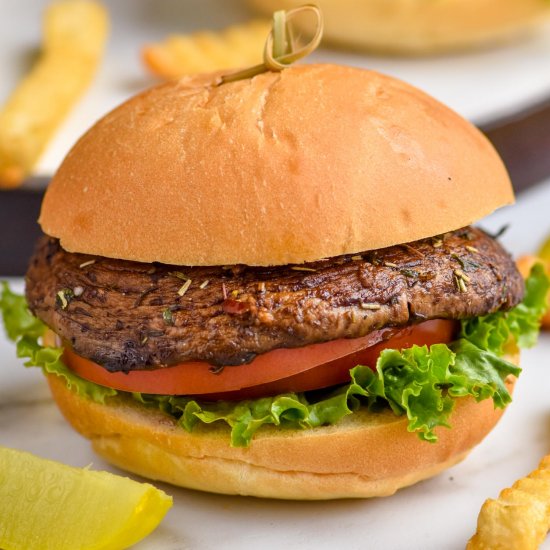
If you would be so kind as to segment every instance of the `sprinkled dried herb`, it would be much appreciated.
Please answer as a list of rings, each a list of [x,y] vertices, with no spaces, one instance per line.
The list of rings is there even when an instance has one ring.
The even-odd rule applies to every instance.
[[[381,309],[381,305],[377,303],[369,303],[361,302],[360,305],[361,308],[365,310],[377,310]]]
[[[425,256],[422,252],[410,245],[405,243],[404,243],[400,245],[401,247],[418,256],[424,258]]]
[[[178,295],[181,297],[186,293],[192,283],[192,279],[188,278],[178,291]]]
[[[65,288],[57,292],[56,297],[56,301],[57,305],[61,307],[62,310],[66,309],[71,301],[74,297],[74,293],[72,289],[68,288]]]
[[[454,272],[455,275],[460,278],[466,282],[470,282],[470,278],[462,271],[458,269],[454,270]]]
[[[172,326],[174,325],[174,321],[173,317],[172,312],[169,308],[166,308],[163,312],[162,314],[163,320],[166,324]]]
[[[467,292],[467,286],[466,282],[470,280],[469,279],[462,271],[458,270],[454,270],[453,274],[453,278],[456,286],[459,291],[459,292],[463,293]]]
[[[181,272],[177,271],[172,271],[174,272],[169,272],[169,275],[177,278],[181,280],[187,281],[189,279],[186,275]]]
[[[401,268],[400,273],[407,277],[412,278],[417,278],[418,276],[419,275],[417,271],[409,269],[402,269]]]
[[[457,255],[457,254],[452,253],[451,256],[454,259],[460,264],[461,268],[467,271],[472,269],[476,269],[480,267],[480,265],[476,262],[466,257]]]
[[[91,265],[95,263],[97,261],[94,259],[87,261],[79,265],[79,268],[83,268]]]
[[[464,230],[458,233],[458,236],[466,240],[472,240],[474,239],[474,235],[471,230],[467,229]]]

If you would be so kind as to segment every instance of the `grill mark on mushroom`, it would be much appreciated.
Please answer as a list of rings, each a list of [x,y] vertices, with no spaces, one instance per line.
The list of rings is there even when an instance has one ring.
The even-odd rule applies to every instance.
[[[183,267],[98,258],[84,269],[80,267],[91,256],[65,252],[54,239],[43,237],[39,242],[27,276],[27,297],[31,311],[45,322],[63,339],[71,342],[75,351],[113,371],[128,371],[194,360],[206,361],[214,366],[235,365],[250,362],[257,355],[280,347],[291,348],[341,338],[359,337],[386,326],[400,326],[435,318],[459,319],[477,316],[512,307],[520,301],[524,291],[523,282],[511,258],[496,241],[478,229],[470,227],[427,239],[379,250],[321,260],[300,266],[255,267],[241,266]],[[84,291],[62,307],[55,299],[61,289],[82,287]],[[179,271],[194,281],[209,281],[209,285],[193,284],[180,296],[182,281],[172,274]]]

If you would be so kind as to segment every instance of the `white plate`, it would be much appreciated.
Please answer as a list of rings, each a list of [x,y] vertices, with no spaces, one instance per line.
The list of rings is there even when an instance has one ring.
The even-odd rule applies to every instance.
[[[546,26],[529,38],[503,46],[478,52],[419,59],[385,58],[327,50],[318,51],[311,60],[344,63],[375,69],[397,76],[427,91],[468,118],[478,123],[518,111],[550,94],[550,26]],[[68,118],[46,151],[38,167],[39,174],[52,174],[75,140],[99,117],[131,95],[153,83],[142,66],[138,55],[143,43],[161,40],[169,33],[184,32],[211,27],[217,28],[252,17],[239,0],[104,0],[112,15],[112,29],[107,56],[99,74],[88,92]],[[28,65],[28,53],[38,46],[40,34],[40,13],[48,0],[1,0],[0,35],[0,65],[2,72],[0,83],[0,103],[5,99]]]
[[[550,384],[550,335],[543,335],[537,347],[524,353],[522,359],[523,373],[516,387],[514,401],[496,428],[464,462],[433,479],[404,490],[391,497],[371,500],[319,502],[289,502],[211,495],[165,486],[161,487],[174,496],[174,506],[159,529],[136,547],[142,550],[210,549],[245,550],[291,548],[313,548],[317,550],[354,549],[460,550],[473,533],[479,508],[486,498],[497,496],[500,490],[535,468],[541,457],[550,451],[548,388]],[[96,468],[118,472],[91,452],[88,442],[71,430],[51,401],[45,383],[37,369],[26,370],[14,356],[13,346],[0,335],[0,444],[26,450],[76,466],[92,465]],[[511,224],[502,241],[515,255],[532,251],[550,231],[550,181],[522,195],[517,205],[498,212],[482,224],[487,229],[494,232],[505,223]],[[23,281],[15,279],[15,286],[21,289]],[[550,541],[543,547],[550,550]]]

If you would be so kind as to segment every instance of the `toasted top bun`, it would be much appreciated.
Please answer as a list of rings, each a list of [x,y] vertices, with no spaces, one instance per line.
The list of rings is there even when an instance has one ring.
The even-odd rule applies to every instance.
[[[46,233],[59,238],[65,250],[123,259],[183,265],[278,265],[303,262],[409,242],[462,227],[513,201],[512,187],[502,162],[485,137],[471,124],[440,103],[410,85],[375,72],[335,65],[306,65],[217,86],[212,75],[166,83],[137,95],[104,117],[79,140],[63,162],[47,190],[39,222]]]
[[[445,51],[471,48],[511,39],[526,32],[550,14],[550,5],[547,0],[440,0],[434,1],[414,0],[315,0],[325,17],[324,36],[329,42],[356,48],[379,51],[384,53],[409,55],[438,53]],[[249,4],[268,15],[279,9],[289,9],[301,5],[304,0],[248,0]],[[310,20],[296,18],[295,23],[302,26],[304,30],[311,32]]]

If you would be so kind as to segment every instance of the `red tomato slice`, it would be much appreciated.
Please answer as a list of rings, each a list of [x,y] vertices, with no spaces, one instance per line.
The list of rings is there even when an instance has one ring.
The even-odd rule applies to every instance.
[[[414,345],[428,345],[452,342],[456,333],[456,322],[445,320],[433,320],[402,329],[383,329],[360,338],[339,340],[292,349],[278,349],[258,356],[249,364],[227,367],[217,374],[213,373],[209,364],[204,362],[188,362],[173,366],[147,370],[111,373],[99,365],[78,355],[66,347],[64,354],[65,363],[81,377],[101,385],[124,391],[171,395],[196,395],[208,400],[227,399],[240,399],[271,395],[291,391],[297,392],[323,388],[349,381],[349,370],[359,364],[374,367],[382,349],[403,349]]]

